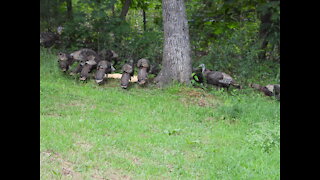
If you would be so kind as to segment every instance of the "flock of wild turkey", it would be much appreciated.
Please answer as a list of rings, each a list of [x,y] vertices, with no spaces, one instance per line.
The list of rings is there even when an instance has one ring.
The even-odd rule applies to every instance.
[[[80,74],[80,80],[83,81],[87,80],[90,74],[91,73],[95,79],[96,83],[101,84],[105,83],[105,81],[115,70],[114,66],[119,62],[119,56],[114,51],[110,50],[103,50],[98,53],[91,49],[84,48],[69,54],[60,52],[58,55],[59,59],[58,60],[60,69],[64,72],[67,72],[70,68],[70,66],[75,62],[79,62],[75,69],[71,70],[70,75]],[[231,86],[240,89],[242,88],[231,76],[223,72],[208,70],[203,63],[197,68],[193,68],[193,72],[198,72],[197,77],[197,81],[202,83],[205,79],[205,83],[220,87],[228,89]],[[138,68],[137,83],[140,85],[145,85],[148,81],[148,74],[152,74],[157,75],[160,70],[159,66],[152,64],[152,66],[147,59],[143,58],[137,61],[136,65]],[[134,62],[131,58],[123,65],[121,70],[122,74],[117,78],[120,78],[120,86],[125,89],[127,89],[130,81],[132,82],[132,78],[134,75]],[[251,84],[249,86],[262,92],[267,96],[274,96],[280,101],[280,84],[270,84],[266,86],[262,86],[257,84]],[[97,71],[93,75],[94,70]]]
[[[78,62],[77,67],[70,72],[71,75],[80,74],[80,80],[83,81],[87,80],[91,72],[96,71],[94,76],[96,83],[100,84],[104,83],[109,74],[115,71],[114,65],[116,65],[119,61],[118,56],[114,51],[110,50],[103,50],[98,53],[91,49],[84,48],[74,52],[70,54],[60,52],[58,55],[59,59],[58,60],[60,69],[64,72],[68,71],[70,67],[74,62]],[[137,61],[138,73],[138,77],[137,81],[139,85],[143,85],[147,83],[148,73],[158,73],[156,65],[151,67],[150,62],[146,59],[143,58]],[[131,81],[134,74],[134,63],[132,59],[131,59],[122,66],[121,83],[121,88],[127,89],[130,81]]]

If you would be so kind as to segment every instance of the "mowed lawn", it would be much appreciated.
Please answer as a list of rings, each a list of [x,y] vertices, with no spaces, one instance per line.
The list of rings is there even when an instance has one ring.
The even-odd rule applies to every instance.
[[[135,84],[128,90],[120,89],[119,80],[110,80],[104,85],[98,86],[92,79],[85,83],[79,82],[78,78],[61,73],[58,68],[56,54],[40,48],[40,175],[42,180],[53,179],[218,179],[280,179],[280,102],[249,89],[240,91],[223,92],[215,90],[208,92],[201,89],[176,85],[163,89],[153,87],[141,88]]]

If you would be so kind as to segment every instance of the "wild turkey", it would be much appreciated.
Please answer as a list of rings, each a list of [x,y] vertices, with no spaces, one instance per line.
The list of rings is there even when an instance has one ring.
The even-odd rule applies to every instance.
[[[81,49],[70,54],[70,56],[81,63],[81,65],[84,65],[86,61],[90,60],[88,58],[89,56],[93,56],[94,57],[94,61],[99,62],[101,58],[100,57],[94,50],[86,48],[82,48],[84,49]]]
[[[157,76],[161,69],[159,65],[160,64],[155,63],[151,63],[150,66],[148,73],[148,74],[152,74],[156,76]]]
[[[91,49],[84,48],[70,54],[70,57],[74,59],[75,61],[79,62],[78,66],[69,74],[72,75],[73,75],[78,73],[82,71],[82,69],[89,60],[90,60],[89,57],[95,61],[95,63],[92,61],[88,63],[93,64],[98,64],[100,60],[101,60],[99,56],[95,51]],[[90,72],[91,70],[90,68],[94,67],[87,66]]]
[[[72,59],[70,55],[66,53],[61,52],[58,54],[58,58],[59,68],[64,72],[68,71],[70,67],[74,62],[74,61],[73,57]]]
[[[88,77],[90,72],[95,69],[97,65],[100,61],[100,60],[98,61],[96,56],[90,55],[90,57],[89,55],[85,61],[84,60],[84,65],[82,65],[83,67],[80,74],[80,80],[85,81]]]
[[[122,69],[121,84],[120,84],[122,88],[127,89],[127,88],[129,84],[129,80],[130,82],[131,76],[135,75],[134,74],[134,64],[133,60],[129,60],[129,62],[123,65]]]
[[[265,86],[262,86],[258,84],[250,84],[250,88],[251,87],[258,90],[262,92],[267,96],[275,96],[276,98],[276,99],[280,100],[280,85],[278,84],[269,84]]]
[[[46,32],[40,32],[40,46],[42,46],[46,48],[48,48],[54,45],[55,44],[59,44],[60,42],[59,43],[60,36],[62,32],[63,29],[60,25],[57,29],[57,33],[51,32],[52,31]]]
[[[40,32],[40,45],[46,48],[48,48],[54,45],[55,43],[58,39],[58,35],[56,33],[50,32]]]
[[[104,49],[100,51],[99,50],[98,54],[100,57],[100,58],[113,63],[114,68],[118,63],[120,61],[119,56],[115,51],[112,50],[108,50]]]
[[[201,68],[197,67],[199,68],[194,68],[193,66],[192,71],[192,76],[193,80],[194,80],[199,83],[203,83],[204,82],[204,78],[202,73]]]
[[[259,85],[260,84],[250,84],[250,88],[251,87],[262,92],[267,96],[273,96],[273,92],[271,91],[274,89],[269,86],[268,87]]]
[[[231,76],[223,72],[208,70],[210,69],[206,69],[204,64],[200,64],[202,65],[198,66],[202,68],[202,75],[205,77],[207,84],[215,85],[215,86],[227,88],[227,90],[230,86],[231,85],[239,89],[241,89],[241,86],[237,83],[234,80]]]
[[[143,58],[139,60],[138,60],[137,64],[138,70],[138,84],[141,85],[145,84],[147,80],[148,76],[148,72],[150,69],[150,64],[148,60]]]
[[[276,99],[280,101],[280,84],[275,84],[274,87],[274,94],[276,98]]]
[[[97,71],[95,77],[96,83],[101,84],[104,82],[104,78],[107,78],[107,74],[110,73],[114,72],[115,70],[115,69],[111,63],[111,62],[104,60],[103,60],[99,62],[97,66]]]

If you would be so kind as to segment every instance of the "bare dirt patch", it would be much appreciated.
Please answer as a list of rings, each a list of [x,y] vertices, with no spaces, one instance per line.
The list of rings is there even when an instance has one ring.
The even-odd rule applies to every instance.
[[[88,151],[93,147],[90,143],[84,142],[79,142],[75,143],[77,146],[87,151]]]
[[[197,105],[203,107],[209,107],[207,106],[215,107],[219,105],[219,101],[214,95],[210,94],[207,93],[201,90],[183,89],[178,93],[183,96],[179,99],[187,106],[192,105]]]
[[[62,176],[61,179],[68,179],[70,178],[74,180],[81,180],[86,179],[84,175],[79,172],[75,171],[75,164],[62,158],[59,154],[52,151],[43,151],[45,152],[40,152],[40,161],[40,165],[46,161],[51,164],[58,163],[59,165],[60,172]],[[132,178],[128,175],[126,175],[120,170],[109,168],[108,169],[103,171],[98,169],[99,168],[95,168],[91,170],[91,175],[89,175],[92,179],[101,180],[131,180]],[[139,159],[135,158],[132,160],[137,162],[135,163],[138,163]],[[82,147],[83,146],[87,146],[87,144],[80,143]]]
[[[85,106],[84,102],[82,101],[72,101],[69,103],[65,104],[61,104],[61,106],[66,107],[71,107],[69,106],[74,107],[81,107]]]
[[[133,160],[132,160],[135,165],[141,165],[141,160],[139,158],[135,157],[134,156]]]
[[[75,171],[74,170],[74,165],[73,163],[66,160],[62,158],[59,154],[52,151],[43,151],[45,152],[40,152],[40,157],[43,156],[44,156],[44,158],[39,158],[44,160],[42,161],[50,161],[46,163],[58,163],[60,166],[60,172],[63,176],[67,177],[68,176],[73,178],[71,179],[79,180],[83,179],[83,176],[79,173]]]
[[[102,173],[105,174],[106,174],[106,178],[102,178],[104,180],[131,180],[132,178],[127,175],[124,175],[119,171],[113,169],[109,169],[106,171]],[[97,175],[95,175],[91,176],[95,178],[100,179],[96,177],[98,176]],[[101,176],[100,178],[101,180]]]

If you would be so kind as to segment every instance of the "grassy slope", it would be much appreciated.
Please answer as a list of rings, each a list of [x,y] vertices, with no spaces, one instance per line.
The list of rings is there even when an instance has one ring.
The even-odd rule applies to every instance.
[[[119,86],[119,80],[111,80],[103,86],[98,86],[92,81],[81,83],[75,78],[63,75],[57,68],[55,55],[41,49],[40,108],[40,118],[41,128],[40,135],[41,179],[101,179],[105,178],[118,179],[260,179],[279,179],[280,173],[280,150],[279,143],[280,139],[279,130],[280,113],[279,102],[248,90],[229,93],[214,91],[207,93],[202,90],[175,85],[166,89],[148,88],[141,88],[135,85],[129,90],[122,90]]]

